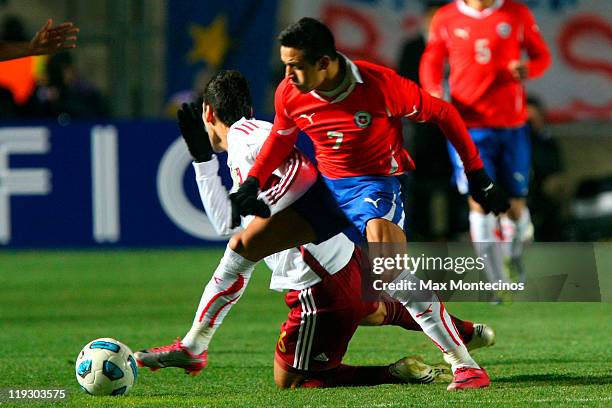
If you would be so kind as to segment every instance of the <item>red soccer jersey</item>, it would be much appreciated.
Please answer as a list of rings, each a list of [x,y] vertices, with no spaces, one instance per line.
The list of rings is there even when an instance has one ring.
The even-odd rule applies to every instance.
[[[478,11],[466,5],[463,0],[458,0],[439,9],[432,20],[427,48],[421,60],[420,80],[424,89],[438,95],[442,94],[443,67],[445,58],[449,60],[450,70],[449,82],[452,101],[462,116],[468,127],[520,127],[526,122],[525,92],[521,82],[513,77],[508,67],[510,63],[521,59],[521,51],[526,50],[528,57],[528,77],[533,78],[542,74],[550,64],[551,57],[533,16],[527,6],[511,0],[496,0],[492,6],[482,11]]]
[[[400,76],[391,69],[362,61],[352,62],[346,58],[348,68],[356,79],[356,84],[332,101],[326,100],[315,91],[303,94],[286,78],[279,84],[275,96],[275,116],[273,128],[249,174],[256,177],[262,186],[271,173],[290,152],[301,128],[312,139],[320,173],[329,178],[338,178],[368,175],[397,175],[414,168],[414,164],[403,146],[401,118],[405,117],[411,120],[436,122],[457,149],[468,171],[482,168],[482,161],[458,113],[450,104],[429,95],[412,82]]]

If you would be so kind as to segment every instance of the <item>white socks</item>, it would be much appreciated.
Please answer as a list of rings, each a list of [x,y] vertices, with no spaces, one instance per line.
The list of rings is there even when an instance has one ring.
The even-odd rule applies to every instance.
[[[488,280],[492,283],[500,281],[508,284],[509,280],[504,273],[503,262],[503,255],[501,245],[494,233],[496,227],[497,219],[494,214],[484,214],[471,210],[469,216],[471,237],[477,256],[483,259]]]
[[[220,325],[232,306],[236,303],[243,293],[254,269],[256,262],[249,261],[232,250],[228,246],[218,266],[206,287],[200,301],[191,329],[182,340],[182,344],[193,354],[200,354],[207,349],[213,334]]]
[[[527,241],[531,241],[533,238],[533,227],[531,221],[530,212],[528,208],[524,207],[519,218],[515,223],[515,228],[514,235],[512,241],[511,258],[515,259],[522,257],[524,244]]]
[[[426,290],[398,290],[396,291],[387,291],[388,294],[398,301],[406,308],[414,319],[421,327],[426,335],[445,353],[449,356],[452,362],[452,371],[459,367],[468,367],[479,368],[478,364],[473,360],[462,341],[460,336],[449,315],[446,311],[443,304],[432,291]],[[415,287],[419,287],[419,278],[407,271],[402,272],[393,282],[408,281],[417,282]]]
[[[446,359],[451,365],[451,369],[453,374],[457,368],[463,367],[480,368],[477,364],[471,357],[466,347],[462,346],[447,351],[447,355]]]

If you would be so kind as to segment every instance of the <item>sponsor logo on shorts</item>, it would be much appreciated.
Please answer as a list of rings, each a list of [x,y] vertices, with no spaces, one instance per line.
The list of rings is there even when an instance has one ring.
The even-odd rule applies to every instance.
[[[314,360],[322,362],[328,362],[329,360],[329,358],[324,354],[326,353],[320,353],[320,354],[314,357]]]
[[[362,201],[369,203],[371,203],[373,205],[378,209],[378,201],[382,199],[380,198],[374,200],[371,198],[367,197]]]

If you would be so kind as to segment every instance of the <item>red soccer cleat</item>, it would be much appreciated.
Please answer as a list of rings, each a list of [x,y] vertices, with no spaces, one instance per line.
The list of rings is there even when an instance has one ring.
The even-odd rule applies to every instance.
[[[198,355],[193,354],[182,345],[181,341],[177,338],[173,344],[164,346],[141,350],[135,353],[134,356],[139,366],[144,367],[148,367],[151,371],[155,371],[161,368],[175,367],[184,369],[186,373],[195,376],[199,374],[201,370],[205,368],[207,364],[207,350]]]
[[[448,385],[447,390],[452,391],[466,389],[484,388],[490,386],[490,380],[488,374],[484,369],[480,368],[479,369],[470,367],[460,367],[454,371],[454,381]]]

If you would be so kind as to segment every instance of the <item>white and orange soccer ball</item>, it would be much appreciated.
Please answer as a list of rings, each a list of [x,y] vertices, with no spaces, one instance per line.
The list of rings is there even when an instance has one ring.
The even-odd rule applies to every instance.
[[[91,395],[124,395],[128,393],[135,383],[138,373],[138,368],[132,352],[126,345],[112,338],[100,338],[91,341],[79,352],[75,366],[76,379],[84,391]]]

